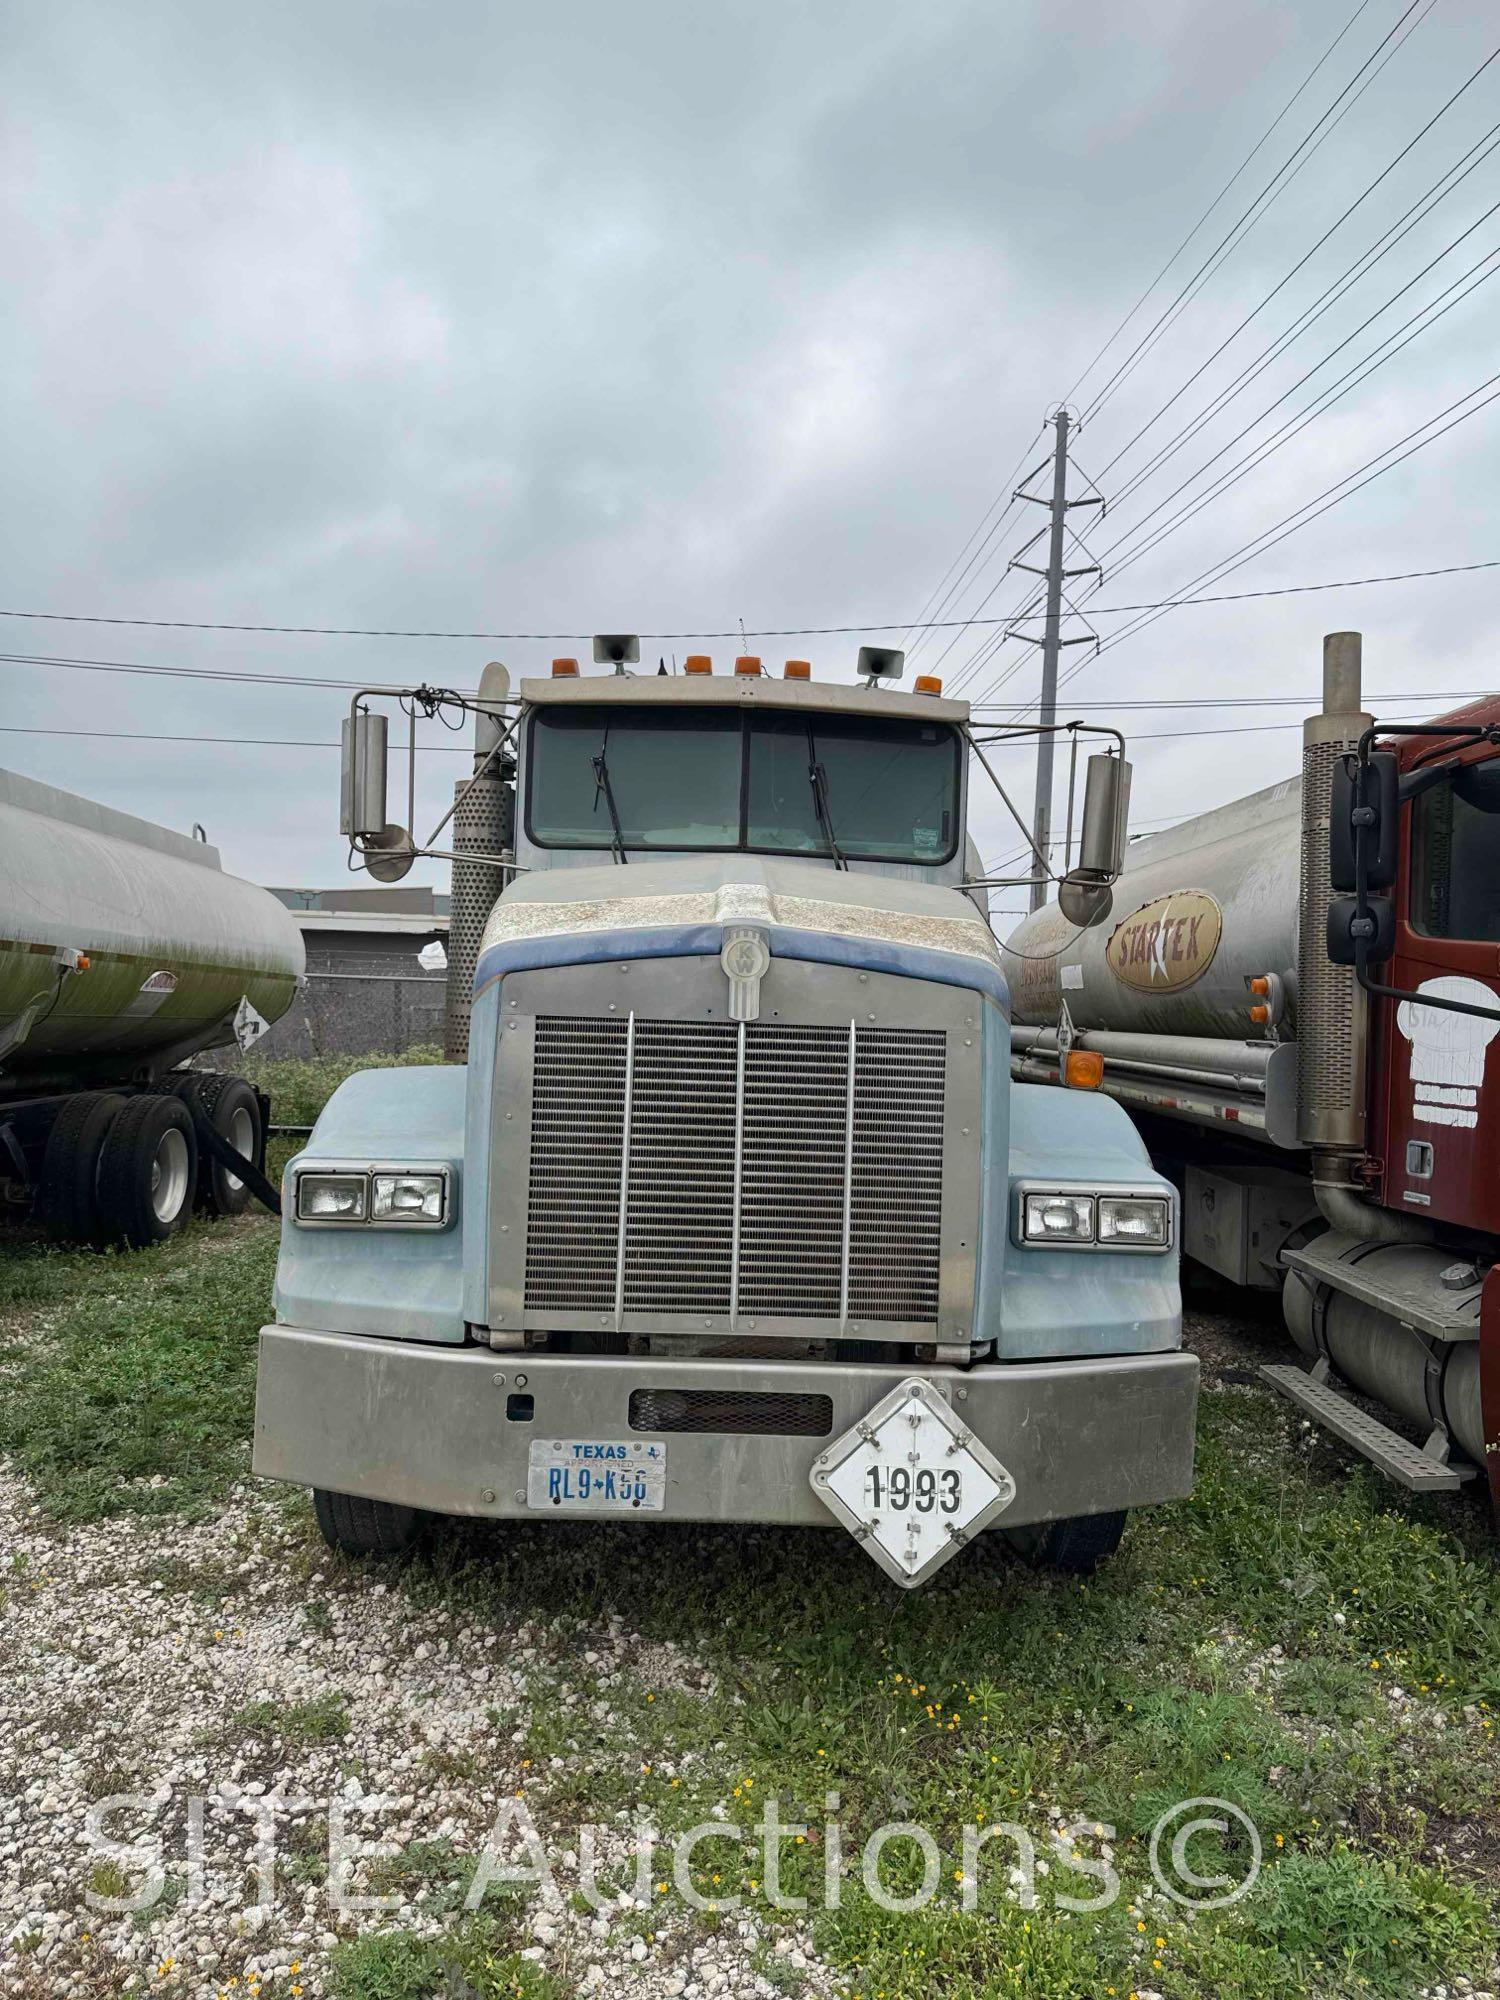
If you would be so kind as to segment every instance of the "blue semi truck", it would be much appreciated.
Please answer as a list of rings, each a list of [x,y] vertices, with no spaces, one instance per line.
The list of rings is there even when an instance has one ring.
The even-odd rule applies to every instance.
[[[404,1549],[434,1516],[753,1522],[845,1528],[901,1588],[915,1585],[991,1528],[1037,1561],[1083,1572],[1114,1549],[1130,1510],[1190,1491],[1198,1362],[1181,1348],[1177,1203],[1120,1106],[1087,1087],[1060,1092],[1012,1081],[1009,998],[968,819],[970,778],[994,776],[968,708],[923,681],[898,690],[899,654],[861,652],[862,683],[817,683],[801,662],[775,677],[747,657],[730,673],[636,674],[634,642],[605,639],[594,650],[612,673],[581,675],[570,660],[516,688],[492,665],[475,700],[476,774],[459,788],[447,850],[386,822],[386,689],[357,695],[345,733],[344,827],[362,864],[385,877],[434,852],[455,862],[448,1064],[364,1071],[338,1089],[286,1176],[274,1322],[261,1331],[254,1465],[259,1474],[308,1486],[329,1542],[356,1553]],[[1103,911],[1122,848],[1127,766],[1114,750],[1092,759],[1075,900],[1084,917]],[[408,708],[457,698],[407,689]]]

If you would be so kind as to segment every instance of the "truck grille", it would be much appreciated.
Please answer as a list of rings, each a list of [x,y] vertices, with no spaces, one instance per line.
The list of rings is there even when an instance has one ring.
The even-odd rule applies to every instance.
[[[931,1324],[937,1319],[941,1231],[946,1038],[942,1030],[649,1019],[541,1016],[536,1019],[525,1288],[527,1307],[590,1314],[713,1315],[749,1325],[763,1316]]]

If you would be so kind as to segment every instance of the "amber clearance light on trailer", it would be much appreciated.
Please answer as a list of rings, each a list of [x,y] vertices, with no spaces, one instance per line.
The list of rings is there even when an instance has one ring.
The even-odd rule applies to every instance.
[[[688,655],[684,661],[684,672],[689,675],[710,675],[712,671],[712,661],[710,656],[702,655]]]
[[[1103,1057],[1098,1052],[1074,1049],[1068,1052],[1064,1060],[1063,1080],[1067,1087],[1076,1089],[1097,1090],[1102,1084],[1104,1069]]]

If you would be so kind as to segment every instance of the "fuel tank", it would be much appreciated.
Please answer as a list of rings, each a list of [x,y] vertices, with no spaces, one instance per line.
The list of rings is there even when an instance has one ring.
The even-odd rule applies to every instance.
[[[1243,1041],[1264,1034],[1250,1020],[1249,978],[1273,975],[1276,1024],[1284,1038],[1295,1035],[1301,780],[1292,778],[1129,845],[1110,916],[1092,930],[1078,931],[1052,902],[1024,920],[1001,948],[1018,1025],[1055,1025],[1064,1000],[1075,1028]]]
[[[287,910],[265,890],[222,872],[217,848],[16,774],[0,771],[0,1095],[108,1081],[145,1080],[196,1051],[235,1040],[237,1020],[252,1033],[287,1010],[305,966],[302,936]],[[86,969],[67,969],[75,953],[87,959]]]

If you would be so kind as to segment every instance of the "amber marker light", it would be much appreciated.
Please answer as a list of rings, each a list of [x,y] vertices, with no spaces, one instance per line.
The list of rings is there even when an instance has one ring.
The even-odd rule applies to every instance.
[[[1098,1090],[1102,1083],[1104,1068],[1103,1057],[1095,1051],[1070,1050],[1064,1060],[1063,1080],[1067,1087],[1078,1089]]]
[[[762,669],[761,659],[757,656],[737,656],[734,666],[734,673],[739,676],[760,676]]]
[[[940,677],[930,674],[920,674],[915,677],[913,684],[914,692],[933,695],[941,695],[943,682]]]
[[[810,662],[803,660],[790,659],[785,662],[784,671],[784,679],[789,680],[809,680],[811,676]]]
[[[702,655],[688,655],[684,661],[684,673],[688,675],[708,675],[712,673],[712,661],[710,656]]]
[[[551,673],[553,678],[578,677],[579,673],[579,666],[576,658],[554,658],[551,663]]]

